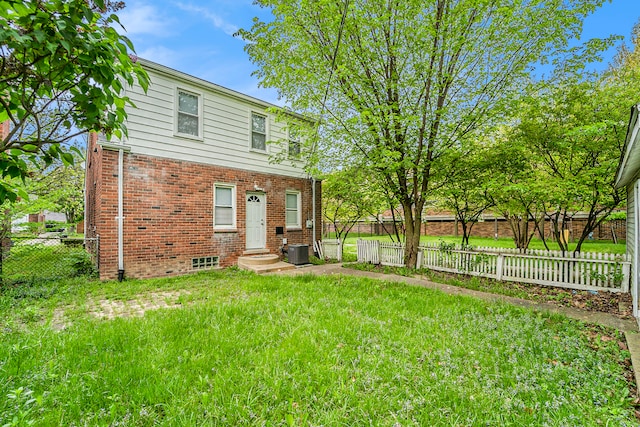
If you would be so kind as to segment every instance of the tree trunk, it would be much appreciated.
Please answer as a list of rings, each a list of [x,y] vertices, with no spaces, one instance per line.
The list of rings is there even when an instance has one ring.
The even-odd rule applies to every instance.
[[[404,262],[406,267],[411,268],[416,268],[421,234],[421,208],[419,212],[416,207],[416,212],[411,212],[411,206],[405,206],[403,203],[403,208],[405,213],[404,217],[405,231],[405,247]]]

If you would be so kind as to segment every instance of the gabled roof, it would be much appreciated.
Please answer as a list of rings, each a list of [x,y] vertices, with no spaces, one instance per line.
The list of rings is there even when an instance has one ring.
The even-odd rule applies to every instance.
[[[640,171],[640,121],[639,123],[640,104],[632,106],[631,115],[628,128],[623,152],[623,156],[618,167],[615,184],[618,188],[626,186],[631,183]]]
[[[288,109],[259,99],[219,85],[157,63],[141,58],[136,59],[145,69],[153,70],[172,78],[184,81],[196,86],[221,94],[234,98],[241,101],[255,105],[262,108],[276,108],[287,112],[287,114],[298,119],[313,123],[313,120],[309,118]]]

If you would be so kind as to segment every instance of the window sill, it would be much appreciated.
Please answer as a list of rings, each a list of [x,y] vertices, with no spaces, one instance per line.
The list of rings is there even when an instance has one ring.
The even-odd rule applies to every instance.
[[[292,227],[287,227],[286,230],[289,231],[293,231],[293,232],[297,231],[301,231],[303,230],[301,226],[296,226]]]
[[[214,228],[214,233],[236,233],[238,232],[237,228],[227,228],[229,229],[221,228]]]
[[[251,152],[261,154],[267,155],[269,154],[267,150],[262,150],[250,147],[249,150]]]
[[[189,135],[191,134],[185,134],[174,132],[174,137],[191,140],[201,142],[205,141],[204,140],[204,138],[199,136]]]

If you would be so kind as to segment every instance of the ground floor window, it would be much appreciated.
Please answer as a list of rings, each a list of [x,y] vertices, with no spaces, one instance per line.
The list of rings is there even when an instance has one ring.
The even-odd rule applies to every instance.
[[[301,228],[301,199],[299,191],[286,191],[286,224],[287,228]]]

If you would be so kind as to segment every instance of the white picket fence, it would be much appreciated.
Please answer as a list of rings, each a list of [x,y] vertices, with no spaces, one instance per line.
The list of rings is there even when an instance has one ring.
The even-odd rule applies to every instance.
[[[499,280],[527,283],[583,290],[605,290],[615,292],[629,292],[630,269],[631,263],[627,261],[625,256],[612,254],[594,253],[563,253],[559,251],[548,251],[532,250],[522,254],[517,250],[490,248],[475,248],[471,250],[435,245],[426,245],[419,248],[417,267],[439,271],[493,278]],[[358,240],[357,244],[358,262],[363,262],[394,266],[403,266],[404,244],[386,243],[374,240]]]
[[[316,251],[321,259],[325,259],[325,258],[338,260],[337,261],[342,263],[342,257],[343,251],[342,244],[341,240],[337,239],[327,239],[316,242],[315,247]]]

